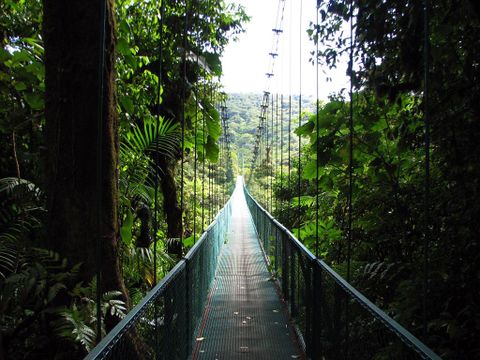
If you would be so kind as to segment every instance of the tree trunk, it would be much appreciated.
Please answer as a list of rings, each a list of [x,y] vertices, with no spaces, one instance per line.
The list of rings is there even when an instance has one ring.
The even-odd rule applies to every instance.
[[[176,167],[181,158],[181,146],[179,143],[179,151],[173,159],[165,156],[159,156],[157,160],[160,170],[160,177],[162,193],[164,200],[163,207],[166,218],[167,226],[167,253],[176,256],[179,260],[183,255],[183,245],[179,240],[181,239],[183,230],[182,221],[182,210],[179,205],[178,200],[177,186],[175,180]],[[164,80],[164,90],[162,106],[160,111],[162,116],[172,119],[181,126],[184,117],[182,104],[184,100],[182,96],[183,92],[181,80],[172,81],[166,73],[161,76]],[[180,66],[177,71],[182,72]],[[190,95],[186,94],[185,98]]]
[[[164,210],[166,215],[167,227],[167,236],[169,240],[167,243],[167,249],[168,253],[174,255],[179,259],[182,257],[182,245],[180,241],[182,230],[182,213],[177,200],[177,191],[175,181],[175,160],[169,160],[162,156],[160,156],[158,161],[161,169],[160,176],[163,198],[164,196]]]
[[[121,274],[118,250],[119,234],[117,214],[118,188],[118,125],[114,84],[114,0],[107,0],[107,15],[105,41],[105,66],[103,74],[103,128],[101,134],[102,147],[98,150],[95,145],[97,140],[100,36],[100,1],[87,2],[80,0],[65,1],[44,0],[44,26],[46,81],[46,140],[47,147],[48,239],[50,247],[74,263],[83,262],[82,278],[89,282],[96,273],[96,240],[101,237],[101,253],[102,291],[117,290],[123,292],[123,300],[127,302],[126,291]],[[107,318],[107,328],[111,328],[117,320]],[[97,173],[98,155],[101,162],[101,174]],[[101,176],[101,189],[97,184],[97,176]]]

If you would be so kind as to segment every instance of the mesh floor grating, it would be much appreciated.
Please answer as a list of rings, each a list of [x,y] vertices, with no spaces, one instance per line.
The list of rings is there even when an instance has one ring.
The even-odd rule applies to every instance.
[[[281,359],[304,358],[294,338],[292,329],[283,305],[278,297],[276,289],[268,271],[262,254],[252,220],[240,185],[234,194],[231,232],[228,237],[229,241],[223,248],[210,298],[198,332],[192,359],[216,359],[220,360],[231,359]]]

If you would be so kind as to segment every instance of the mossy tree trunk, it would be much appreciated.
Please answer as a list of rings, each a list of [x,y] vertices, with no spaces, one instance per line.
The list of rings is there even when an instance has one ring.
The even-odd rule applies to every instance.
[[[118,131],[114,79],[114,53],[115,49],[114,0],[107,0],[106,8],[105,63],[103,74],[103,121],[101,135],[102,149],[96,147],[98,117],[99,85],[99,60],[101,25],[100,16],[101,10],[100,1],[87,2],[80,0],[65,1],[44,0],[44,26],[46,81],[46,142],[47,146],[48,238],[50,247],[74,263],[83,262],[82,277],[86,282],[94,277],[96,268],[96,240],[101,237],[101,253],[102,291],[120,290],[127,303],[126,291],[120,270],[119,251],[119,234],[117,214],[118,200]],[[97,183],[97,156],[101,156],[101,187]],[[107,318],[107,328],[111,328],[117,320]]]
[[[183,245],[180,240],[184,231],[182,222],[181,195],[175,179],[178,166],[182,160],[181,151],[181,143],[179,143],[179,150],[173,159],[165,156],[161,156],[157,159],[157,163],[160,168],[160,181],[163,198],[163,208],[166,219],[167,227],[167,236],[169,239],[167,243],[167,252],[179,259],[183,256]],[[170,118],[181,126],[182,121],[184,121],[184,103],[190,94],[187,90],[183,90],[181,86],[187,86],[179,79],[173,80],[168,78],[167,73],[161,75],[164,80],[164,96],[160,114],[166,118]],[[180,73],[182,69],[180,66],[177,71]]]
[[[175,180],[175,171],[176,159],[169,159],[163,156],[158,158],[158,163],[161,169],[160,174],[160,178],[162,191],[164,202],[163,206],[167,224],[167,236],[169,239],[167,243],[167,249],[168,253],[177,257],[180,260],[183,254],[181,239],[183,229],[182,222],[182,211],[179,205],[177,196],[177,188]]]

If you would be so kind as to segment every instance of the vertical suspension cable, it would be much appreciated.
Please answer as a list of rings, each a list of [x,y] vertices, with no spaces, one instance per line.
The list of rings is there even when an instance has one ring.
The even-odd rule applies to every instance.
[[[103,124],[104,82],[105,58],[106,22],[106,15],[107,5],[106,0],[101,0],[99,12],[99,39],[98,78],[98,83],[97,124],[97,132],[96,147],[97,151],[96,166],[96,187],[98,192],[97,205],[97,215],[96,217],[98,234],[96,234],[96,262],[96,325],[96,337],[97,343],[101,340],[102,320],[101,306],[102,288],[102,272],[101,268],[102,258],[102,226],[103,222],[102,215],[103,211],[102,190],[103,175],[102,177],[103,161],[102,157],[103,155],[103,132],[104,128]]]
[[[158,77],[156,105],[156,138],[159,134],[161,97],[161,89],[163,81],[162,73],[163,69],[163,37],[164,35],[163,30],[165,11],[165,0],[161,0],[160,8],[159,37],[159,65],[158,69],[159,73]],[[154,192],[154,223],[153,221],[154,229],[153,239],[154,245],[154,277],[152,288],[157,284],[157,255],[158,233],[158,215],[159,211],[158,200],[158,194],[160,171],[158,163],[159,149],[159,142],[156,140],[155,151],[155,169]]]
[[[208,173],[207,177],[208,181],[207,188],[208,186],[208,193],[207,197],[208,201],[208,207],[207,225],[207,229],[211,222],[211,202],[212,204],[211,195],[211,163],[209,162],[207,166],[208,168]],[[214,107],[213,102],[213,80],[212,78],[209,90],[209,100],[210,104],[209,108],[211,112]],[[207,3],[210,8],[211,5],[211,1],[207,0]],[[208,113],[209,118],[210,117],[210,113]],[[206,141],[208,142],[208,135]]]
[[[429,0],[424,0],[424,54],[424,106],[425,158],[425,165],[424,214],[424,226],[423,263],[423,270],[424,274],[423,285],[422,314],[422,326],[424,339],[426,339],[427,333],[427,301],[428,291],[429,269],[429,261],[430,223],[430,121],[429,98],[430,85],[429,82],[429,69],[430,65],[429,60]]]
[[[273,174],[274,156],[273,158],[274,153],[273,149],[275,145],[274,144],[274,138],[275,134],[274,129],[274,96],[272,93],[271,100],[271,135],[270,156],[270,213],[273,213],[273,178],[274,172]]]
[[[298,122],[298,128],[302,127],[302,36],[302,14],[303,0],[300,0],[299,19],[299,87]],[[297,211],[298,221],[298,231],[297,238],[301,241],[300,227],[301,221],[301,159],[301,134],[298,137],[298,190],[297,188],[298,195],[298,207]]]
[[[266,130],[265,139],[265,160],[267,181],[266,184],[267,188],[266,195],[266,208],[268,212],[270,204],[269,203],[270,197],[269,193],[270,189],[270,183],[269,179],[270,175],[269,166],[271,157],[270,146],[270,138],[271,132],[269,118],[269,112],[268,110],[266,114],[265,125]],[[270,98],[269,101],[270,103]]]
[[[315,188],[316,200],[315,229],[315,255],[318,259],[319,253],[319,156],[318,152],[319,144],[319,65],[318,61],[319,43],[318,34],[319,20],[320,0],[317,0],[316,9],[316,29],[317,33],[316,46],[315,58],[316,78],[316,129],[316,144],[315,148],[316,160],[316,184]]]
[[[348,229],[347,252],[347,281],[350,281],[350,277],[351,249],[353,237],[352,230],[352,213],[353,211],[352,207],[353,187],[353,138],[354,134],[353,121],[353,50],[354,43],[353,42],[353,0],[350,0],[350,41],[349,64],[350,87],[349,94],[350,99],[349,110],[349,154],[348,177],[348,185],[349,189],[348,202]]]
[[[225,128],[223,146],[224,165],[223,170],[224,168],[224,172],[222,173],[223,177],[222,182],[223,180],[223,185],[221,206],[222,208],[226,201],[227,183],[227,167],[229,166],[228,161],[228,143],[227,145],[228,139],[228,129],[227,125],[228,115],[227,108],[225,102],[224,118],[225,116],[224,124],[225,122]]]
[[[280,171],[280,176],[279,199],[279,203],[278,205],[280,212],[283,208],[283,172],[284,168],[283,167],[284,156],[283,152],[284,140],[284,115],[283,111],[285,87],[286,82],[285,77],[285,66],[286,60],[284,56],[282,56],[281,61],[281,66],[280,89],[280,134],[279,132],[280,140],[280,157],[279,161]],[[285,36],[282,39],[281,45],[282,53],[286,50],[286,41]],[[281,216],[279,212],[277,216]]]
[[[279,137],[279,103],[278,105],[279,96],[277,92],[275,101],[276,105],[275,126],[276,127],[274,145],[275,143],[275,168],[274,170],[275,180],[277,179],[278,168],[277,170],[279,159],[278,149]],[[278,200],[278,196],[275,196],[276,201],[275,204],[275,209],[276,211],[279,207]]]
[[[212,217],[212,208],[213,204],[212,193],[212,165],[210,162],[208,165],[208,219],[207,228],[209,224],[210,225]]]
[[[220,195],[219,190],[220,177],[221,155],[222,157],[221,148],[221,140],[219,139],[220,144],[219,148],[218,165],[213,169],[215,170],[214,175],[215,182],[214,183],[216,187],[216,189],[214,189],[215,199],[216,197],[215,203],[214,218],[218,211]]]
[[[195,117],[193,125],[194,143],[194,158],[193,195],[193,243],[196,244],[196,231],[197,201],[197,163],[198,159],[197,152],[197,127],[198,121],[199,101],[199,97],[198,84],[195,88]],[[196,36],[197,49],[196,52],[196,69],[200,74],[199,67],[199,62],[200,42],[198,34]],[[197,27],[199,20],[199,16],[197,13]]]
[[[215,184],[214,191],[215,200],[214,205],[215,205],[214,210],[214,217],[215,217],[218,211],[219,201],[219,194],[220,196],[219,189],[219,179],[221,163],[221,159],[222,155],[221,150],[222,152],[221,145],[221,140],[219,137],[219,149],[218,160],[217,166],[214,167],[214,186]]]
[[[290,92],[289,96],[289,100],[288,105],[289,108],[288,113],[288,188],[290,192],[291,186],[291,140],[292,110],[292,97]]]
[[[155,169],[154,192],[154,205],[153,238],[154,246],[153,253],[154,263],[152,288],[156,286],[157,282],[158,260],[157,252],[158,236],[158,218],[159,214],[158,197],[160,170],[158,162],[159,152],[159,142],[156,140],[155,149]],[[163,82],[162,72],[163,70],[163,30],[165,11],[165,0],[161,0],[160,8],[159,35],[159,58],[157,86],[156,111],[155,137],[158,141],[160,123],[161,89]],[[158,324],[155,322],[155,345],[158,349],[159,339],[159,335],[157,329]],[[158,317],[158,307],[155,301],[154,312],[155,319]]]
[[[212,222],[215,217],[218,205],[218,189],[215,188],[218,186],[218,175],[219,171],[218,166],[213,166],[213,164],[212,163],[213,177],[213,190],[214,202]],[[217,111],[218,113],[220,108],[219,105],[219,100],[218,95],[217,93],[216,100],[216,105]],[[220,154],[219,152],[219,156],[217,161],[220,161]]]
[[[263,123],[263,127],[262,140],[264,151],[261,153],[264,158],[260,164],[260,165],[265,162],[266,162],[267,156],[267,148],[266,141],[268,134],[268,110],[266,110],[264,116]],[[263,192],[263,198],[264,206],[268,207],[268,204],[266,204],[268,198],[265,194],[265,192]],[[267,106],[268,104],[268,100],[267,100]]]
[[[223,172],[225,164],[224,157],[224,150],[225,152],[224,145],[224,133],[223,135],[220,139],[220,144],[219,159],[220,163],[218,167],[219,171],[218,180],[219,178],[219,184],[218,182],[219,190],[219,198],[218,207],[220,208],[221,204],[223,201],[223,183],[224,185],[223,178]]]
[[[268,116],[269,114],[268,109],[265,113],[264,127],[265,129],[264,134],[265,158],[264,162],[266,170],[267,169],[268,169],[269,156],[268,152],[268,148],[269,142],[268,143],[269,133],[269,125]],[[266,187],[266,192],[264,193],[265,199],[265,207],[268,211],[268,202],[269,198],[268,189],[269,182],[268,180],[268,176],[267,174],[267,179],[265,187]],[[268,108],[269,101],[268,99],[267,102],[267,106]],[[266,172],[264,173],[268,174],[270,173]]]
[[[206,167],[205,169],[206,163],[206,139],[205,135],[206,127],[206,108],[205,103],[202,109],[202,161],[203,159],[202,168],[202,214],[201,212],[202,220],[202,234],[205,229],[205,183]],[[203,85],[203,99],[207,98],[206,97],[207,91],[207,85],[206,80]]]
[[[207,228],[210,223],[211,223],[212,215],[212,208],[213,204],[212,193],[212,166],[210,162],[208,165],[208,221]]]
[[[211,213],[212,211],[211,222],[212,222],[215,215],[216,201],[215,182],[216,173],[215,168],[213,161],[212,161],[211,165],[212,185],[212,202]],[[218,105],[217,100],[215,95],[214,108],[217,113],[218,113]]]
[[[217,180],[218,172],[218,165],[216,166],[215,167],[213,163],[212,165],[212,173],[213,177],[212,182],[212,191],[214,202],[213,200],[212,222],[215,217],[217,207],[218,199],[218,192],[216,188],[218,184],[218,178]],[[220,110],[219,105],[218,96],[216,96],[216,107],[217,113],[220,113],[219,108]],[[219,161],[220,157],[220,152],[219,152],[217,161]]]
[[[212,167],[210,162],[209,161],[208,168],[208,221],[207,228],[209,224],[210,226],[212,215],[212,206],[213,202],[212,197]],[[213,93],[213,83],[212,86],[209,90],[210,90],[209,96],[210,98],[210,108],[214,110]],[[207,137],[207,141],[208,143],[208,139]]]
[[[350,99],[349,110],[349,153],[348,176],[348,185],[349,189],[348,198],[348,227],[347,250],[347,281],[349,282],[351,278],[351,252],[353,237],[353,231],[352,227],[353,215],[352,201],[353,197],[353,168],[354,164],[353,153],[353,139],[354,135],[353,118],[353,84],[354,80],[353,65],[354,43],[353,36],[354,38],[353,27],[353,0],[350,0],[350,45],[348,70],[350,78],[350,86],[349,95]],[[346,357],[349,358],[350,347],[349,339],[350,341],[349,303],[346,301],[346,313],[345,317],[346,329]]]
[[[281,196],[280,209],[283,208],[283,156],[283,142],[284,138],[283,133],[283,93],[282,91],[280,102],[280,192]]]
[[[223,188],[222,205],[222,209],[225,204],[227,200],[228,188],[228,178],[227,174],[231,165],[231,163],[229,160],[229,155],[230,151],[229,150],[228,137],[228,133],[226,133],[224,143],[224,162],[225,166],[224,169],[223,184],[224,184]]]
[[[218,177],[219,183],[218,182],[219,188],[219,207],[223,199],[223,190],[222,183],[223,166],[224,162],[223,159],[224,153],[223,155],[224,147],[224,138],[225,134],[224,127],[224,110],[223,103],[220,108],[221,110],[220,117],[222,133],[219,139],[219,167],[218,165],[219,173]]]
[[[213,209],[215,202],[214,196],[215,198],[215,196],[213,192],[213,164],[211,163],[209,164],[210,176],[209,178],[210,182],[210,214],[208,223],[209,225],[212,223],[213,219]]]
[[[288,192],[293,194],[292,190],[291,167],[291,142],[292,120],[292,52],[292,37],[293,29],[292,31],[293,17],[293,1],[290,2],[289,33],[289,43],[288,47],[289,59],[289,67],[288,71],[289,79],[288,92],[289,90],[288,103]],[[288,206],[290,209],[290,200]]]
[[[215,218],[218,211],[218,208],[220,200],[220,171],[222,163],[221,161],[222,157],[222,144],[221,146],[222,140],[222,134],[220,134],[220,135],[217,141],[218,141],[218,155],[216,164],[213,166],[214,176],[214,187],[213,191],[215,200],[214,203],[214,218]],[[218,106],[219,118],[221,115],[220,105],[216,105]]]
[[[185,156],[184,152],[185,142],[185,121],[186,107],[185,105],[186,99],[187,63],[186,55],[187,51],[188,44],[188,40],[187,36],[188,32],[188,17],[189,13],[188,0],[185,0],[185,21],[183,35],[184,46],[182,59],[183,63],[182,78],[182,105],[181,132],[181,182],[180,203],[181,217],[180,221],[181,223],[180,242],[179,246],[183,246],[184,226],[184,168]]]
[[[223,152],[223,140],[221,137],[220,141],[219,158],[219,165],[217,168],[217,188],[218,186],[217,193],[217,212],[216,210],[217,214],[219,210],[221,205],[222,195],[222,185],[221,187],[222,181],[222,168],[223,160],[222,162]],[[220,111],[223,112],[223,110]]]
[[[269,112],[267,109],[265,120],[265,127],[266,131],[265,134],[265,155],[266,175],[267,179],[266,184],[266,188],[267,190],[265,194],[266,198],[266,208],[268,212],[269,206],[269,172],[268,170],[269,158]],[[270,102],[270,99],[267,101]],[[268,105],[269,107],[269,102]]]

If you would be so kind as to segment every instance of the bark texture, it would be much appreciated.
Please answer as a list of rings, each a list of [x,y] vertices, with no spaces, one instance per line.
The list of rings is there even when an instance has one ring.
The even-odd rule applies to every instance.
[[[163,197],[164,198],[163,207],[166,218],[167,226],[167,236],[169,240],[167,243],[167,250],[169,254],[174,255],[179,259],[183,256],[183,243],[172,239],[180,239],[183,231],[182,222],[182,213],[179,200],[177,185],[175,179],[176,168],[181,158],[181,144],[179,144],[179,150],[174,159],[163,156],[159,156],[157,160],[160,168],[160,178]],[[163,74],[165,92],[161,109],[161,116],[172,119],[181,126],[182,121],[184,121],[183,92],[185,91],[185,98],[188,98],[190,90],[183,90],[181,86],[187,86],[178,79],[174,80],[169,78],[167,73]],[[182,68],[177,68],[180,74]]]
[[[107,10],[105,67],[104,74],[102,147],[98,151],[95,145],[97,140],[100,36],[100,1],[72,0],[68,1],[44,0],[44,27],[46,78],[46,141],[47,145],[48,235],[49,246],[74,263],[82,262],[83,278],[88,281],[94,276],[96,267],[96,238],[101,236],[102,276],[102,291],[120,290],[127,302],[126,291],[120,271],[118,251],[119,233],[117,217],[118,185],[118,126],[114,82],[114,54],[115,48],[113,0],[107,0]],[[97,185],[97,156],[101,156],[101,189]],[[101,224],[98,224],[98,213],[99,199],[101,206]],[[107,327],[111,327],[116,320],[107,320]]]
[[[159,164],[161,169],[160,174],[160,178],[164,202],[164,211],[166,216],[167,228],[167,236],[169,240],[167,243],[167,249],[168,253],[174,255],[179,259],[182,257],[182,244],[175,239],[181,239],[182,229],[182,213],[177,198],[177,190],[175,180],[175,160],[170,160],[162,156],[159,159]]]

